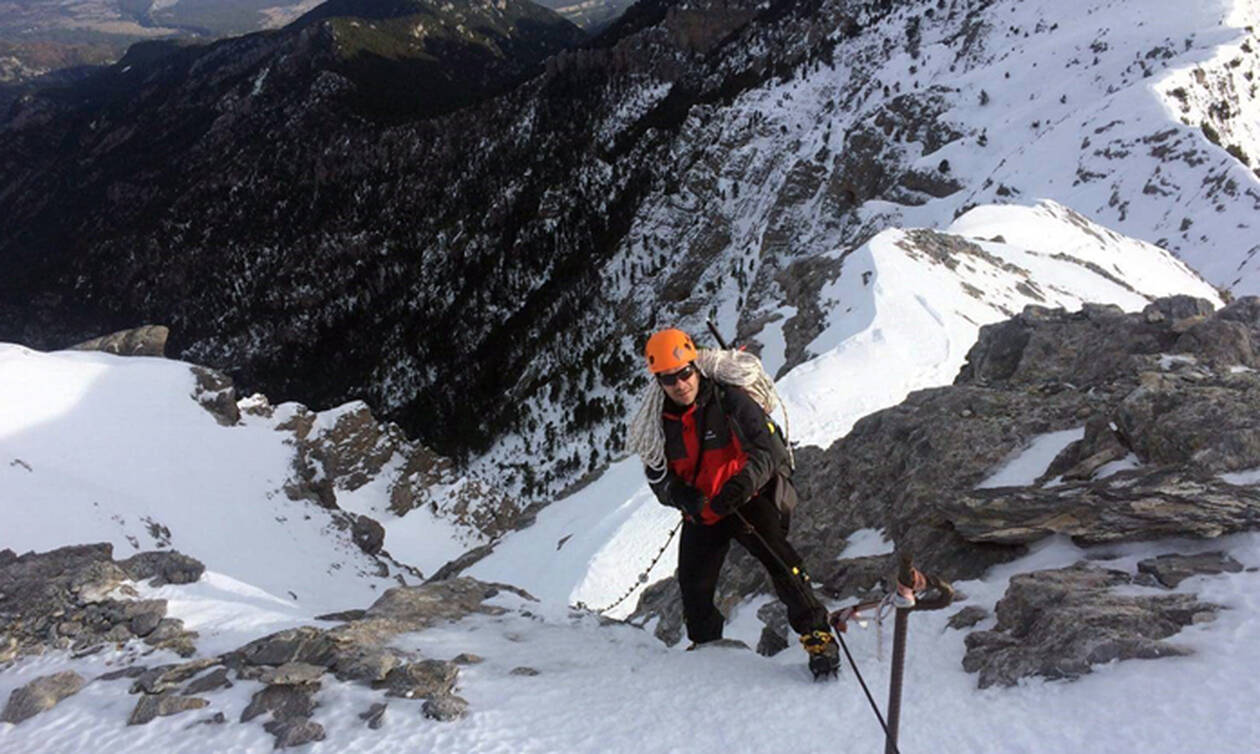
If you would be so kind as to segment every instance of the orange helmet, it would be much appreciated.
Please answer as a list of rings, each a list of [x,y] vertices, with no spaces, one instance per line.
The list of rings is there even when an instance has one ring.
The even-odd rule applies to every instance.
[[[645,347],[645,353],[648,369],[654,374],[677,369],[695,360],[697,356],[696,348],[691,338],[684,332],[678,329],[671,328],[658,331],[650,337]]]

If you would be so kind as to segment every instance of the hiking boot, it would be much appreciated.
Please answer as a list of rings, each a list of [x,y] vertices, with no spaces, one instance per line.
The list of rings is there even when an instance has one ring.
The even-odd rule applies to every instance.
[[[839,654],[839,649],[835,639],[830,631],[816,630],[800,637],[800,642],[809,656],[809,668],[816,680],[827,678],[836,678],[840,667]]]

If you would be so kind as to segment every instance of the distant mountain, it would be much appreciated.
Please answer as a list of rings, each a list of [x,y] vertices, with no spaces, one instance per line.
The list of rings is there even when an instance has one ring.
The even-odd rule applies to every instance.
[[[1260,71],[1255,3],[1234,2],[1229,15],[1168,0],[1147,3],[993,1],[641,0],[593,40],[540,61],[554,45],[496,64],[511,44],[476,30],[504,28],[491,6],[468,6],[479,22],[414,20],[466,81],[411,79],[433,89],[403,100],[395,83],[432,64],[405,36],[407,25],[332,17],[198,48],[145,45],[90,86],[45,93],[22,103],[0,140],[0,337],[47,349],[149,321],[172,326],[171,354],[224,369],[245,388],[322,407],[360,398],[442,454],[459,457],[506,491],[548,498],[624,452],[627,413],[641,384],[637,350],[646,329],[672,322],[701,333],[709,316],[787,375],[825,350],[824,322],[853,305],[834,286],[860,286],[851,254],[888,227],[944,228],[974,206],[1051,199],[1094,223],[1174,252],[1213,283],[1241,294],[1260,290],[1254,221],[1260,205],[1258,101],[1250,82]],[[513,9],[521,39],[537,17]],[[1076,256],[1071,247],[1038,248],[1038,252]],[[576,39],[573,26],[557,25],[558,36]]]
[[[539,4],[554,10],[591,34],[598,33],[608,26],[628,8],[634,4],[634,0],[539,0]]]

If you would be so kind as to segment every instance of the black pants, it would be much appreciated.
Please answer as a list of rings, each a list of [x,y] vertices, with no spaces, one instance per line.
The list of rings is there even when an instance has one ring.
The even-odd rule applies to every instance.
[[[807,583],[783,568],[798,567],[804,573],[801,559],[787,540],[788,520],[768,497],[759,495],[733,513],[712,526],[684,521],[679,548],[678,573],[688,637],[692,642],[705,642],[721,638],[724,619],[713,603],[720,570],[732,540],[737,541],[768,570],[778,597],[787,606],[789,622],[795,631],[802,634],[815,630],[828,630],[826,610],[818,601]]]

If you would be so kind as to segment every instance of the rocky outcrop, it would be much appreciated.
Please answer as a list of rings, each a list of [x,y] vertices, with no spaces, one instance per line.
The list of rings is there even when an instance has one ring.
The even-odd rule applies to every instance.
[[[1138,562],[1139,575],[1134,582],[1149,585],[1161,585],[1170,589],[1176,588],[1185,579],[1198,575],[1218,575],[1224,573],[1236,573],[1243,570],[1243,565],[1225,553],[1217,551],[1192,555],[1185,555],[1170,553]]]
[[[0,722],[18,724],[41,712],[51,708],[64,699],[79,692],[87,681],[73,671],[64,672],[40,677],[13,691],[0,717]]]
[[[149,325],[129,330],[125,330],[99,337],[72,346],[67,350],[94,351],[101,351],[117,355],[165,357],[165,347],[170,332],[168,327],[157,325]]]
[[[1147,540],[1179,536],[1211,538],[1230,533],[1260,528],[1260,490],[1233,485],[1216,478],[1191,474],[1175,469],[1162,468],[1122,472],[1098,481],[1069,484],[1048,488],[1028,487],[975,490],[940,506],[939,510],[950,520],[956,532],[972,543],[1028,544],[1056,533],[1068,535],[1080,544]]]
[[[1182,594],[1143,596],[1120,595],[1111,588],[1131,583],[1131,574],[1080,562],[1072,567],[1013,576],[1005,596],[996,604],[997,626],[992,630],[968,634],[963,665],[968,672],[976,672],[981,689],[995,684],[1013,685],[1022,677],[1074,678],[1089,672],[1092,665],[1133,658],[1151,658],[1187,654],[1188,650],[1165,641],[1186,625],[1211,620],[1220,606],[1198,601],[1193,595]]]
[[[1078,313],[1032,306],[1009,320],[982,328],[954,385],[913,392],[903,403],[860,419],[849,434],[827,449],[798,448],[795,480],[802,500],[792,518],[792,538],[818,588],[837,599],[863,598],[881,591],[895,568],[893,555],[843,558],[849,534],[860,529],[882,529],[898,550],[911,552],[920,568],[950,580],[980,577],[990,566],[1018,558],[1032,544],[1052,535],[1066,535],[1082,546],[1191,537],[1209,540],[1230,533],[1260,529],[1260,495],[1254,485],[1232,483],[1228,474],[1260,468],[1260,381],[1252,360],[1260,341],[1260,299],[1242,298],[1216,313],[1206,301],[1181,296],[1155,300],[1138,313],[1125,313],[1115,307],[1086,305]],[[1030,674],[1071,676],[1097,658],[1141,656],[1173,651],[1160,642],[1185,623],[1179,605],[1194,595],[1164,595],[1176,599],[1110,603],[1125,611],[1148,611],[1161,628],[1133,638],[1113,625],[1057,616],[1057,603],[1046,600],[1036,615],[1012,612],[1025,587],[1021,584],[999,616],[997,628],[975,639],[969,666],[985,669],[982,683],[996,683]],[[676,583],[671,578],[646,589],[631,620],[657,619],[656,634],[671,644],[682,636],[682,623]],[[771,592],[761,564],[735,547],[719,585],[719,606],[732,605],[752,594]],[[1039,439],[1066,430],[1079,434],[1013,486],[980,486]],[[1076,644],[1053,645],[1064,658],[1060,666],[1024,646],[1026,635],[1064,630],[1076,625]],[[1180,566],[1146,564],[1136,583],[1176,584]],[[783,631],[774,614],[765,613],[767,651],[779,645]],[[1087,589],[1087,580],[1063,580],[1064,595]],[[975,612],[952,623],[958,628],[980,619]]]
[[[166,617],[166,600],[138,600],[128,582],[136,572],[140,578],[171,576],[186,583],[204,568],[197,562],[177,553],[143,553],[119,564],[113,561],[110,543],[65,547],[44,553],[28,553],[19,557],[7,550],[0,552],[0,633],[9,638],[9,647],[0,647],[0,664],[25,654],[40,654],[53,649],[94,652],[109,644],[141,639],[150,646],[169,649],[187,657],[195,651],[195,633],[184,630],[181,621]]]

